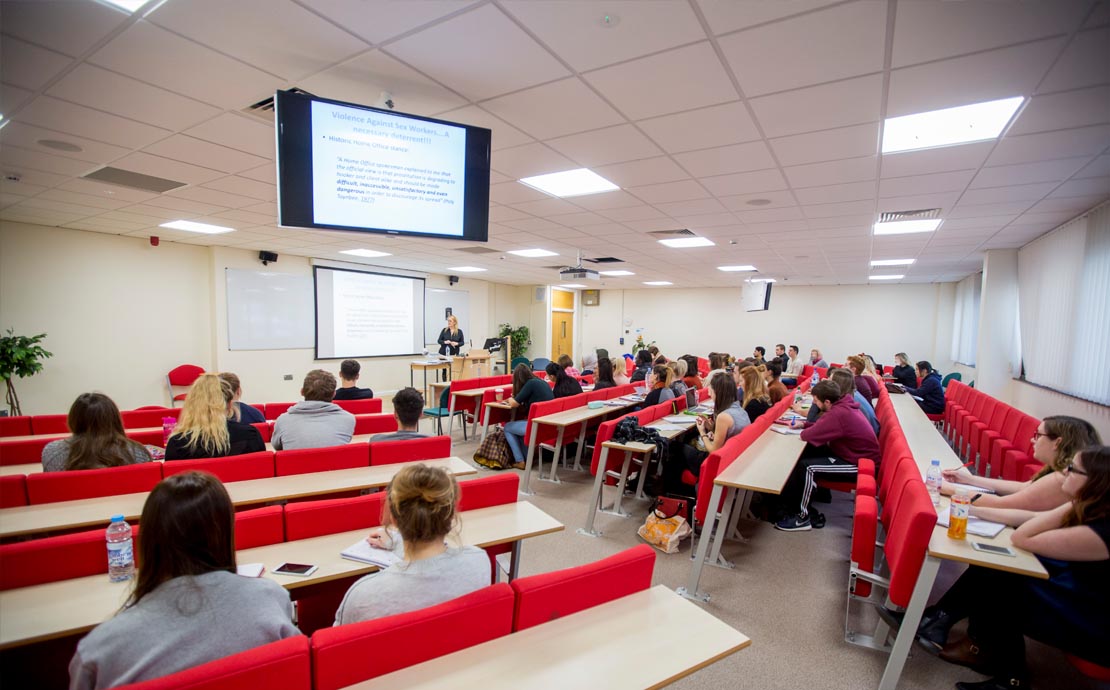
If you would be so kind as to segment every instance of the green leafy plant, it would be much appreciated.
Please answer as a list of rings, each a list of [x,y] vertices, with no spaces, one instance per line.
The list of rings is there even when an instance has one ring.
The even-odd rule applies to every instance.
[[[655,345],[655,341],[647,342],[646,344],[642,334],[637,336],[632,346],[631,353],[634,357],[639,350],[647,349]]]
[[[54,356],[39,345],[47,335],[43,333],[32,337],[14,335],[13,329],[8,329],[6,336],[0,337],[0,376],[6,384],[6,399],[13,416],[20,416],[22,412],[13,381],[13,377],[23,378],[34,375],[44,369],[41,360]]]
[[[511,353],[513,357],[523,356],[528,349],[530,338],[530,329],[526,326],[513,327],[508,323],[503,323],[499,325],[499,337],[509,337],[511,342]]]

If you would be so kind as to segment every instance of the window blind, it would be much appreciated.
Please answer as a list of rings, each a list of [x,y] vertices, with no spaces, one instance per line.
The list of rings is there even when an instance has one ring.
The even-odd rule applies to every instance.
[[[977,273],[962,280],[957,284],[951,352],[951,360],[969,366],[975,366],[978,335],[979,312],[982,286],[982,273]]]

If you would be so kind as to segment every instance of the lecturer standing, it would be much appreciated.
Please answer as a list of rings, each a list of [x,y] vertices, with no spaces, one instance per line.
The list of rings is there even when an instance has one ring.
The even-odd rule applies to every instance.
[[[464,333],[459,329],[457,318],[453,314],[447,317],[447,327],[442,329],[437,341],[440,346],[439,351],[440,355],[459,355],[460,347],[464,340]]]

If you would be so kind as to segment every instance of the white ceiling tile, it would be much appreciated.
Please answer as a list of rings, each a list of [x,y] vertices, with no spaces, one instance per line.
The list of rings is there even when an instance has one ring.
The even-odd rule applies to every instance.
[[[1075,36],[1038,88],[1041,93],[1060,91],[1107,83],[1110,79],[1110,28],[1105,28],[1082,32]]]
[[[799,203],[808,205],[862,200],[866,199],[873,200],[876,196],[876,184],[872,181],[867,181],[805,188],[794,190]]]
[[[839,236],[847,236],[854,235],[863,236],[870,235],[874,221],[874,212],[868,212],[850,215],[820,216],[811,216],[807,223],[812,230],[819,230],[824,234],[829,234]]]
[[[377,49],[327,69],[299,82],[298,86],[318,96],[364,105],[379,106],[382,92],[391,92],[397,109],[401,112],[428,116],[463,105],[466,100]]]
[[[1058,38],[892,71],[887,104],[887,118],[1017,96],[1029,96],[1062,47],[1065,39]]]
[[[494,169],[515,179],[568,170],[579,167],[571,161],[542,144],[535,143],[506,149],[500,149],[493,152],[491,166]]]
[[[64,55],[6,36],[0,42],[0,62],[3,66],[2,77],[6,83],[34,91],[40,89],[50,80],[70,65],[71,59]]]
[[[12,121],[0,130],[0,142],[4,146],[13,146],[36,150],[47,150],[36,142],[43,140],[61,140],[80,147],[80,151],[63,151],[55,149],[48,149],[50,154],[86,161],[105,163],[129,153],[128,149],[37,127],[21,122]],[[2,158],[2,149],[0,149],[0,158]]]
[[[272,95],[283,84],[281,79],[218,53],[147,22],[141,21],[132,25],[89,58],[89,62],[210,104],[225,108],[240,109]]]
[[[685,172],[670,157],[661,156],[653,158],[611,165],[596,168],[594,172],[623,188],[627,188],[688,179],[689,175]]]
[[[1035,96],[1026,106],[1008,132],[1008,136],[1015,136],[1035,132],[1110,123],[1110,86],[1100,86],[1055,94]]]
[[[953,219],[999,216],[1010,215],[1010,221],[1031,206],[1033,202],[1005,202],[992,204],[959,205],[948,212],[947,217]]]
[[[767,137],[778,137],[875,121],[879,120],[882,83],[881,75],[873,75],[752,99],[750,102]]]
[[[585,167],[591,167],[626,161],[649,158],[661,154],[661,150],[637,129],[631,125],[626,124],[549,140],[546,144]]]
[[[879,122],[871,123],[779,138],[770,140],[771,146],[782,165],[793,165],[873,155],[877,153],[879,148]]]
[[[743,103],[733,102],[640,121],[639,126],[668,152],[673,153],[750,141],[760,138],[757,128]]]
[[[275,143],[275,133],[273,125],[244,114],[234,113],[225,113],[185,131],[185,134],[230,148],[250,153],[270,160],[274,157]]]
[[[489,212],[489,221],[493,223],[500,223],[505,221],[526,218],[530,215],[507,206],[495,206],[491,205]]]
[[[560,198],[548,198],[515,204],[514,208],[520,211],[537,216],[553,216],[561,214],[568,214],[580,211],[580,209],[567,201]]]
[[[877,164],[876,156],[865,157],[786,167],[784,171],[793,188],[827,185],[839,183],[856,182],[874,179],[876,174]]]
[[[716,213],[724,213],[728,211],[715,199],[693,199],[691,200],[685,200],[654,204],[657,209],[673,217],[682,216],[689,216]]]
[[[959,233],[960,236],[973,234],[977,231],[985,229],[995,231],[1010,222],[1016,217],[1016,213],[992,216],[988,215],[979,215],[960,218],[945,218],[936,235],[941,236],[947,233]]]
[[[915,194],[907,196],[901,196],[882,198],[878,200],[876,209],[877,213],[890,212],[897,212],[910,210],[940,208],[944,212],[955,205],[960,196],[959,190],[951,192],[928,194]]]
[[[759,193],[786,189],[788,186],[779,169],[766,170],[702,178],[700,181],[705,188],[718,197],[737,195],[755,194]]]
[[[23,172],[27,170],[34,170],[67,176],[80,176],[98,168],[98,164],[50,154],[41,149],[24,149],[12,146],[5,146],[0,152],[0,163],[3,167],[5,173],[12,172]]]
[[[146,218],[145,223],[148,224],[159,223],[170,220],[181,218],[182,211],[143,204],[138,204],[129,206],[121,210],[126,213],[131,217],[140,216]],[[151,218],[158,219],[154,221],[148,220]]]
[[[146,147],[145,152],[183,162],[231,173],[254,168],[266,163],[265,159],[185,135],[177,134]]]
[[[714,213],[689,216],[679,216],[676,218],[682,226],[700,234],[701,229],[715,228],[714,232],[718,232],[722,228],[730,226],[734,227],[738,227],[738,220],[736,216],[727,212],[721,213]]]
[[[532,138],[476,106],[468,106],[463,108],[443,113],[436,117],[442,119],[486,128],[492,131],[491,149],[495,151],[505,148],[509,148],[531,142]]]
[[[647,3],[637,0],[611,0],[600,7],[593,3],[568,3],[561,0],[508,0],[502,5],[534,34],[578,71],[585,71],[693,42],[706,39],[697,18],[686,3],[655,2]],[[617,24],[606,26],[602,21],[602,15],[616,16]]]
[[[995,3],[933,2],[911,2],[899,3],[896,16],[893,61],[893,66],[898,67],[1002,46],[1057,34],[1065,34],[1076,28],[1087,10],[1083,3],[1048,3],[1026,2],[1007,3],[1003,12]]]
[[[755,211],[792,206],[797,203],[790,191],[774,191],[730,196],[718,197],[724,206],[733,211]],[[756,200],[755,204],[749,203]]]
[[[746,143],[688,152],[673,155],[675,160],[695,177],[703,177],[765,169],[777,166],[766,144],[762,141]]]
[[[246,211],[240,209],[226,211],[210,216],[213,218],[232,221],[241,225],[246,224],[250,226],[269,224],[275,222],[275,217]]]
[[[5,84],[0,84],[0,107],[3,113],[12,113],[19,107],[30,100],[33,95],[32,91]]]
[[[1012,201],[1033,201],[1040,200],[1057,187],[1057,182],[1042,183],[989,188],[970,189],[965,192],[960,199],[960,204],[965,205],[1007,202]]]
[[[676,222],[665,215],[664,217],[660,218],[641,220],[627,221],[623,224],[628,227],[640,232],[651,232],[663,230],[672,230],[677,228]]]
[[[41,192],[37,198],[58,201],[107,210],[113,210],[128,205],[128,202],[103,195],[83,194],[56,188]]]
[[[885,177],[880,181],[879,192],[880,197],[902,197],[914,194],[925,194],[947,192],[959,192],[965,189],[975,174],[974,170],[961,171],[916,175],[894,178]]]
[[[1040,161],[1071,157],[1090,156],[1095,155],[1110,145],[1110,126],[1098,126],[1018,136],[1009,136],[1002,139],[987,161],[988,165],[1001,165]]]
[[[67,176],[26,168],[12,170],[19,179],[15,181],[8,180],[6,174],[4,179],[0,181],[0,188],[7,192],[29,196],[36,192],[35,188],[43,189],[60,186],[67,180]]]
[[[1085,165],[1089,159],[1081,158],[1071,158],[1051,161],[983,168],[971,183],[971,188],[992,187],[1040,182],[1061,181],[1069,177]]]
[[[135,152],[113,163],[113,167],[190,184],[202,184],[223,175],[218,171],[140,152]]]
[[[239,195],[231,194],[205,187],[194,186],[168,192],[166,196],[170,196],[230,208],[235,208],[250,204],[250,199]]]
[[[272,202],[265,202],[243,207],[241,210],[267,215],[272,218],[276,218],[278,213],[277,203]]]
[[[605,210],[599,212],[600,215],[611,221],[622,222],[660,219],[666,217],[660,212],[648,205]]]
[[[15,114],[14,120],[64,133],[70,133],[87,138],[130,148],[138,148],[169,135],[169,131],[49,97],[39,97]]]
[[[1075,175],[1076,178],[1099,177],[1110,175],[1110,154],[1103,154],[1084,167],[1080,172]]]
[[[128,15],[102,4],[79,0],[68,0],[49,2],[38,0],[25,0],[17,2],[4,2],[2,9],[3,31],[8,34],[70,56],[80,56],[128,20]],[[65,16],[65,21],[58,21],[61,16]]]
[[[17,208],[24,210],[35,209],[71,214],[80,217],[94,216],[106,212],[103,208],[44,198],[40,195],[23,201],[18,204]]]
[[[474,4],[474,0],[422,0],[416,3],[409,0],[311,0],[307,4],[315,11],[371,43],[378,43],[439,19],[447,15]]]
[[[541,140],[608,126],[622,122],[623,118],[591,90],[578,77],[572,77],[497,98],[483,103],[484,108],[528,134]]]
[[[539,218],[532,217],[510,221],[506,221],[503,225],[519,230],[534,233],[544,233],[545,235],[554,231],[558,232],[558,236],[563,236],[567,230],[556,223],[545,219]]]
[[[714,34],[718,35],[809,11],[838,2],[840,0],[777,0],[770,2],[763,0],[697,0]]]
[[[641,119],[736,100],[738,96],[711,45],[706,41],[592,72],[583,76],[625,115],[632,119]],[[652,84],[650,89],[643,88],[645,84]]]
[[[166,195],[162,195],[147,200],[144,205],[175,210],[180,211],[187,216],[202,216],[216,213],[228,210],[224,207]]]
[[[207,183],[202,186],[245,197],[242,207],[258,200],[272,201],[277,198],[276,185],[272,182],[266,182],[234,176],[226,176]],[[276,212],[271,215],[271,220],[276,222]]]
[[[811,13],[786,22],[772,23],[721,38],[719,44],[743,91],[747,97],[797,88],[878,71],[883,67],[884,39],[886,24],[886,4],[865,0]]]
[[[710,196],[703,187],[693,180],[685,180],[676,182],[648,185],[632,188],[627,190],[646,203],[657,204],[663,202],[683,201],[693,199],[700,199]]]
[[[1094,195],[1110,195],[1110,176],[1105,177],[1095,177],[1069,180],[1061,185],[1048,196],[1052,198],[1075,197]]]
[[[797,221],[804,218],[801,208],[794,206],[785,206],[777,208],[771,208],[760,210],[737,211],[734,215],[746,224],[760,224],[773,222],[792,221]]]
[[[1030,208],[1029,212],[1044,212],[1069,211],[1075,214],[1091,209],[1106,200],[1106,194],[1110,194],[1110,185],[1106,185],[1105,194],[1075,197],[1050,198],[1040,201]]]
[[[390,44],[386,51],[442,83],[449,83],[457,91],[474,100],[481,100],[566,76],[568,71],[551,55],[493,5],[485,5]]]
[[[803,212],[807,218],[812,219],[819,218],[840,217],[860,215],[874,212],[876,202],[869,199],[836,203],[808,205],[802,207]]]
[[[238,173],[241,177],[271,185],[276,183],[276,166],[274,162],[270,162],[263,165]]]
[[[926,174],[940,172],[975,169],[982,165],[994,146],[994,142],[979,143],[889,154],[884,154],[881,161],[883,178]]]
[[[591,228],[601,225],[605,225],[609,224],[610,219],[602,215],[590,212],[578,212],[567,214],[561,214],[557,216],[551,218],[563,226],[577,228]]]
[[[490,200],[499,203],[507,204],[538,200],[548,198],[548,196],[541,192],[518,182],[513,181],[499,184],[491,185],[490,190]]]
[[[141,202],[153,198],[159,195],[150,192],[107,184],[85,179],[73,179],[57,187],[62,190],[92,195],[129,202]]]

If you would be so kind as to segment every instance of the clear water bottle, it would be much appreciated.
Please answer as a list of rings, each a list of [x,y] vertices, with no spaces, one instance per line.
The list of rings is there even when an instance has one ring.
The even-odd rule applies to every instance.
[[[130,525],[125,521],[124,516],[121,514],[112,516],[110,525],[106,531],[106,535],[110,582],[118,582],[130,580],[134,574],[134,562],[132,532]]]
[[[927,472],[925,483],[931,498],[934,505],[939,505],[940,501],[940,489],[942,478],[940,463],[939,459],[932,459],[930,466]]]
[[[819,375],[817,371],[814,371],[812,376],[811,383],[812,386],[816,386],[820,380],[820,379]]]

